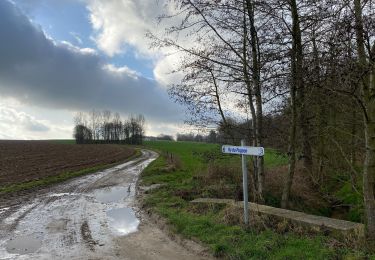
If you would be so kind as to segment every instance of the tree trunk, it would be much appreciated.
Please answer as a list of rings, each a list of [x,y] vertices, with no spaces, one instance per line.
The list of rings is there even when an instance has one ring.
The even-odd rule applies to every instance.
[[[309,122],[307,118],[306,112],[306,108],[305,95],[300,93],[298,99],[300,103],[299,110],[300,111],[299,118],[299,122],[301,130],[302,136],[302,148],[303,166],[307,173],[311,175],[313,171],[313,167],[312,152],[310,140],[310,131]],[[299,91],[304,93],[304,90]]]
[[[326,113],[325,104],[319,104],[318,119],[318,150],[317,154],[318,158],[318,166],[317,173],[315,178],[313,178],[313,183],[317,185],[323,180],[324,165],[325,155],[325,146],[326,146],[325,142],[324,129],[327,125],[327,117]],[[311,175],[314,176],[314,174]]]
[[[367,123],[366,121],[365,130],[366,154],[364,166],[363,181],[363,188],[365,208],[366,222],[366,231],[367,237],[374,241],[375,241],[375,199],[374,195],[375,175],[375,106],[374,102],[370,105],[369,110],[372,109],[372,117]]]
[[[375,91],[375,68],[373,67],[368,78],[369,78],[368,85],[368,92],[365,81],[363,94],[364,92],[365,103],[367,110],[367,116],[364,121],[365,121],[365,140],[366,150],[363,174],[363,188],[364,198],[366,231],[366,235],[369,240],[371,240],[372,244],[375,243],[375,194],[374,190],[375,186],[375,99],[373,95]]]
[[[356,110],[354,109],[352,110],[351,127],[351,145],[350,157],[350,161],[353,166],[355,166],[356,160],[356,123]]]
[[[252,65],[253,69],[252,78],[254,89],[256,108],[256,128],[254,129],[256,138],[255,142],[255,146],[263,146],[262,140],[263,124],[263,109],[260,76],[260,65],[259,50],[257,32],[255,25],[254,14],[254,4],[252,0],[246,0],[245,10],[249,19],[250,27],[250,39],[251,45]],[[263,203],[264,199],[263,195],[265,178],[264,177],[264,161],[263,157],[255,157],[255,163],[257,171],[257,188],[259,196],[259,202]],[[246,18],[245,20],[245,27],[246,25]],[[247,31],[245,35],[247,37]]]
[[[289,150],[288,152],[289,156],[289,161],[288,172],[285,181],[282,195],[281,206],[283,208],[288,208],[290,196],[291,188],[293,181],[294,174],[295,170],[296,158],[296,135],[297,121],[296,92],[295,85],[291,84],[291,121],[290,131]],[[295,67],[295,63],[292,59],[292,71]]]
[[[373,62],[372,60],[369,65],[368,63],[365,50],[364,37],[364,31],[362,13],[361,0],[354,0],[354,6],[356,30],[356,35],[358,55],[360,71],[362,72],[366,72],[361,83],[362,104],[364,107],[363,111],[365,128],[365,141],[366,149],[363,173],[363,189],[365,213],[366,235],[368,239],[373,243],[375,242],[375,198],[374,194],[375,174],[375,100],[374,96],[375,90],[375,70]]]
[[[302,153],[304,168],[307,172],[312,173],[313,164],[312,157],[312,151],[310,141],[309,126],[309,122],[307,118],[307,106],[305,94],[305,87],[303,79],[303,52],[301,30],[300,25],[300,21],[297,4],[296,0],[291,0],[290,3],[292,17],[293,23],[292,29],[293,43],[293,48],[295,49],[296,61],[296,67],[294,76],[296,81],[297,99],[296,103],[298,107],[299,117],[299,125],[301,130],[302,138]]]
[[[281,204],[281,208],[287,208],[289,203],[290,193],[294,175],[295,170],[296,158],[296,139],[297,117],[297,107],[299,110],[300,115],[303,113],[305,112],[300,109],[303,107],[303,103],[304,93],[302,75],[302,60],[303,56],[302,50],[301,35],[298,12],[297,8],[297,4],[295,0],[291,0],[290,4],[292,15],[293,24],[292,29],[292,39],[291,62],[291,82],[290,86],[291,104],[291,112],[292,116],[289,141],[290,141],[289,150],[289,167],[287,175],[285,180],[282,197]],[[301,122],[302,117],[300,116],[300,121]]]

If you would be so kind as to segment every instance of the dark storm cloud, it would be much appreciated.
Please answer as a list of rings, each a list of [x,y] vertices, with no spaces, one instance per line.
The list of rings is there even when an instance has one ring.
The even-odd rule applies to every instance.
[[[57,43],[46,37],[41,28],[35,25],[12,3],[6,0],[0,0],[0,7],[0,95],[15,98],[23,102],[45,107],[75,110],[108,109],[124,113],[142,113],[149,119],[154,121],[159,120],[166,122],[173,122],[179,120],[181,113],[177,112],[179,108],[171,102],[165,93],[154,81],[122,71],[114,71],[114,69],[105,69],[105,65],[99,56],[87,50],[81,50],[67,44]]]

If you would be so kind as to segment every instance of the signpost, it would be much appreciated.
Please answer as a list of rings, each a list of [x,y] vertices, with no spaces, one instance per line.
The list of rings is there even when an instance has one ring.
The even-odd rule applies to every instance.
[[[264,154],[264,148],[262,147],[254,147],[244,146],[244,140],[241,141],[241,146],[237,146],[223,145],[222,148],[222,152],[224,153],[237,154],[242,155],[246,155],[263,156]]]
[[[264,148],[262,147],[253,147],[245,146],[245,140],[241,140],[241,146],[237,146],[223,145],[222,148],[222,152],[225,153],[233,154],[237,154],[242,156],[242,161],[243,183],[243,188],[244,210],[244,220],[245,224],[249,224],[248,207],[248,185],[247,172],[246,155],[259,156],[264,156]]]

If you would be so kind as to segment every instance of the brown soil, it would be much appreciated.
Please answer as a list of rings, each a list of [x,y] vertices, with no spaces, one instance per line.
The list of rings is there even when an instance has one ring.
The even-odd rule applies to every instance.
[[[136,152],[132,149],[117,145],[79,145],[61,144],[44,141],[0,141],[0,186],[22,182],[35,180],[59,174],[63,172],[69,172],[76,171],[96,166],[110,164],[123,161],[131,156]]]

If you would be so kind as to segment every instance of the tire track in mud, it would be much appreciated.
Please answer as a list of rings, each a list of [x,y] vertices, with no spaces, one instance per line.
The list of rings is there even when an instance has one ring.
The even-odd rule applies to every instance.
[[[38,206],[38,204],[34,204],[36,205],[33,205],[28,209],[24,211],[21,215],[15,218],[8,227],[8,231],[10,232],[16,229],[20,221],[28,215],[26,214],[28,214],[34,209]]]
[[[114,175],[119,172],[124,171],[128,169],[144,162],[149,159],[149,157],[155,156],[155,154],[156,153],[145,150],[141,151],[143,152],[142,156],[132,161],[123,164],[119,166],[116,166],[108,170],[111,170],[111,174],[107,175],[104,175],[90,183],[86,183],[83,185],[78,185],[75,187],[70,187],[69,186],[67,190],[62,190],[61,193],[66,192],[70,192],[78,194],[82,193],[86,193],[91,191],[94,189],[98,189],[113,186],[119,181],[113,179]],[[106,173],[107,170],[102,171]],[[114,180],[114,181],[110,182],[110,180]]]
[[[89,248],[91,251],[95,251],[95,247],[98,243],[98,242],[94,240],[91,234],[91,231],[88,224],[87,220],[84,220],[81,226],[81,235],[83,240]]]

